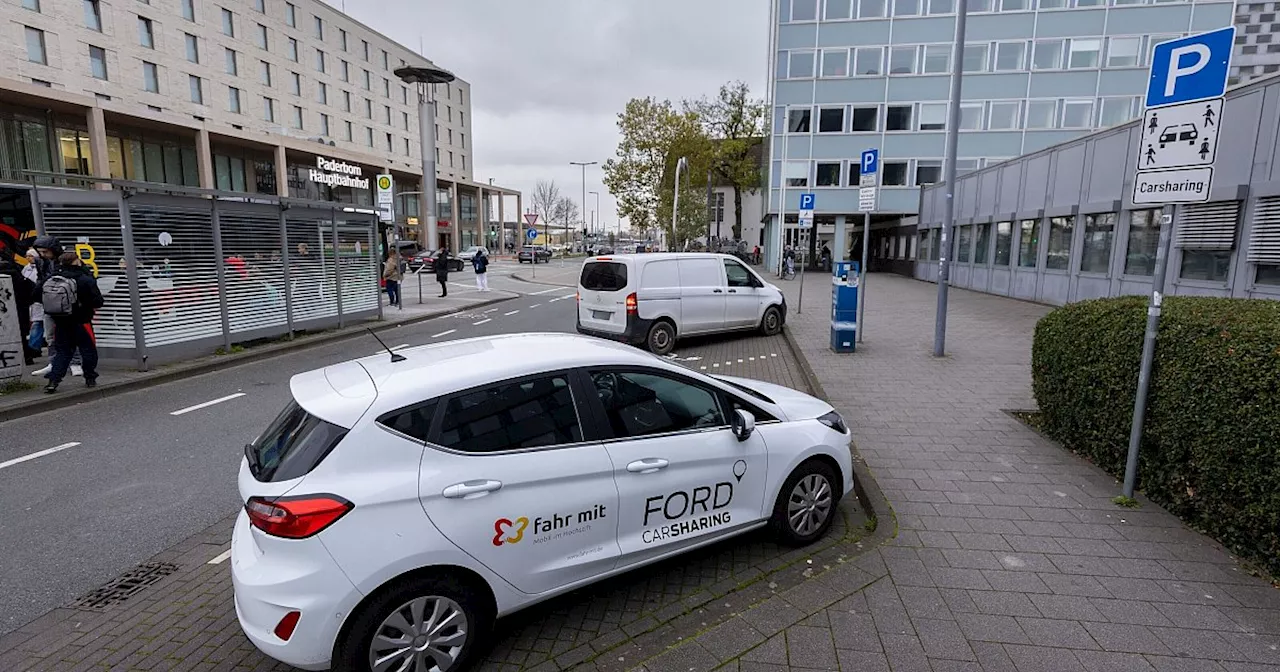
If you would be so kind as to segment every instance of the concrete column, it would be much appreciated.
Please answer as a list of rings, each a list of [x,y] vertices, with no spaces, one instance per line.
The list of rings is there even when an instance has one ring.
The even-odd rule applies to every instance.
[[[505,237],[506,233],[505,228],[505,194],[500,192],[497,194],[498,214],[498,235],[496,244],[498,248],[494,253],[501,254],[505,252]]]
[[[207,129],[201,128],[196,132],[196,142],[197,164],[200,188],[211,189],[216,188],[216,181],[213,166],[209,133]]]
[[[452,251],[456,253],[459,247],[461,230],[459,218],[460,210],[458,199],[458,186],[456,182],[450,182],[450,204],[451,212],[450,216],[451,226],[450,242],[449,245]]]
[[[848,250],[847,219],[846,215],[837,215],[835,225],[832,254],[833,261],[845,261]]]
[[[90,174],[95,177],[111,178],[107,144],[104,114],[102,108],[95,106],[88,109],[87,116],[87,125],[90,149]],[[110,190],[110,185],[106,183],[95,183],[94,188]]]
[[[283,145],[277,145],[275,149],[275,167],[277,187],[277,195],[281,197],[288,197],[289,195],[286,149]]]
[[[484,189],[481,187],[477,187],[477,202],[478,208],[476,228],[478,233],[476,244],[482,246],[487,244],[486,236],[488,220],[487,213],[487,203]]]

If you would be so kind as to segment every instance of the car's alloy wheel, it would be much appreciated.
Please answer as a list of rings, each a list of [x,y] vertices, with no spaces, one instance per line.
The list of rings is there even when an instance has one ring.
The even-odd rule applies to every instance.
[[[665,355],[670,353],[674,349],[675,341],[675,335],[674,330],[671,325],[665,322],[659,322],[654,324],[649,333],[647,340],[647,344],[650,351],[658,355]]]
[[[771,307],[766,310],[761,322],[761,330],[764,335],[770,336],[775,335],[781,331],[781,315],[776,307]]]
[[[827,462],[817,459],[810,459],[797,467],[785,480],[778,494],[770,523],[773,534],[781,544],[803,546],[815,541],[825,534],[834,521],[838,503],[842,495],[836,470]]]
[[[796,484],[789,497],[787,515],[789,524],[793,532],[802,537],[810,536],[820,529],[830,516],[833,508],[832,489],[829,481],[821,474],[814,473],[801,478]]]
[[[415,672],[419,671],[442,672],[452,669],[467,642],[469,631],[467,617],[460,604],[447,597],[433,595],[416,598],[403,604],[386,616],[376,630],[369,646],[368,657],[371,672]]]

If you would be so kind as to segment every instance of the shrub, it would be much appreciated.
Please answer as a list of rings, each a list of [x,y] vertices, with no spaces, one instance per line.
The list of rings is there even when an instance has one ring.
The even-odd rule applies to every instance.
[[[1280,574],[1280,301],[1175,297],[1164,300],[1138,470],[1138,484],[1148,497],[1198,529],[1204,530],[1237,552],[1264,565],[1274,574]],[[1033,387],[1045,431],[1069,449],[1088,458],[1118,478],[1123,476],[1146,321],[1146,297],[1124,297],[1079,302],[1054,310],[1037,323],[1032,352]]]

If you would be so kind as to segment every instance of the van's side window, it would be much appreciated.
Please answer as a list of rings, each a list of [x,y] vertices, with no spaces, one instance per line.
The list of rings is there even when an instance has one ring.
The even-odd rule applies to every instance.
[[[727,283],[729,287],[752,287],[751,275],[742,265],[737,262],[725,259],[724,263],[727,279]]]

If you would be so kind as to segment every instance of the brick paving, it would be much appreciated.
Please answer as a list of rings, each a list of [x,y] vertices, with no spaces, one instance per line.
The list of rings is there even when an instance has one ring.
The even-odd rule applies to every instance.
[[[1006,409],[1033,409],[1029,365],[1032,328],[1047,307],[960,290],[951,292],[947,358],[931,357],[936,286],[895,276],[873,276],[869,281],[865,341],[854,355],[836,355],[828,350],[829,280],[824,274],[807,277],[805,313],[791,316],[788,325],[821,386],[853,428],[860,453],[895,511],[896,537],[856,561],[873,580],[864,589],[852,590],[862,577],[835,581],[831,591],[806,604],[773,599],[644,663],[647,670],[811,670],[963,672],[984,671],[1280,672],[1280,590],[1249,574],[1222,547],[1143,498],[1139,510],[1117,508],[1109,499],[1119,492],[1114,479],[1008,416]],[[798,282],[782,282],[791,302],[797,299]]]

